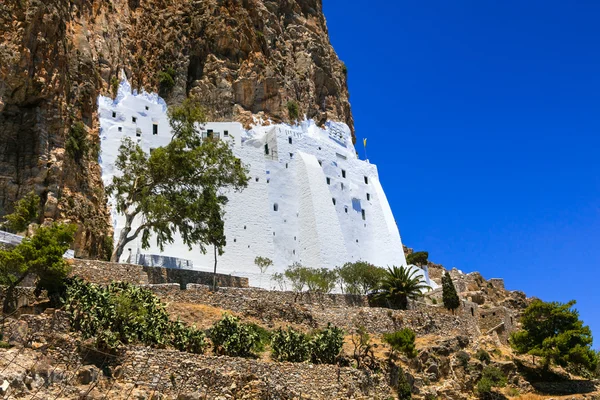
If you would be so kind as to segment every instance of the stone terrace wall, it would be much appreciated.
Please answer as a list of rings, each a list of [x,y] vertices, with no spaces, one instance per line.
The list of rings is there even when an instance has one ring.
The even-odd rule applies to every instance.
[[[75,259],[72,263],[73,268],[71,275],[78,276],[91,282],[102,284],[107,284],[113,281],[122,281],[137,284],[152,284],[175,283],[184,288],[189,284],[199,284],[212,285],[213,274],[205,271],[172,269],[160,267],[150,267],[133,264],[124,264],[90,260],[83,260]],[[217,274],[217,285],[223,287],[249,287],[248,279],[231,275]]]

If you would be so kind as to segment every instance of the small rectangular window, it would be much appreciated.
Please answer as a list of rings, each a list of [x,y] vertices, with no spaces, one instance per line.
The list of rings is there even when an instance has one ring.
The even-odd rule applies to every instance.
[[[137,118],[136,117],[132,117],[132,122],[135,123],[137,122]]]
[[[228,137],[229,135],[227,130],[223,130],[225,131],[223,133],[224,137]]]
[[[136,131],[136,135],[137,137],[141,137],[142,133],[141,129],[139,128],[137,128]]]
[[[364,176],[364,180],[365,184],[368,184],[368,177],[366,176]]]
[[[116,112],[112,112],[112,118],[116,118]]]
[[[336,205],[336,199],[334,198],[332,198],[333,205]]]
[[[344,183],[341,183],[341,190],[344,190]]]
[[[158,126],[157,124],[153,124],[153,135],[158,135]]]
[[[293,157],[293,153],[289,153],[290,157],[291,160]]]
[[[368,193],[366,193],[366,198],[369,202],[370,200],[370,194]]]
[[[346,171],[342,169],[341,171],[343,179],[344,178],[346,178]]]
[[[318,160],[319,165],[322,166],[322,161],[320,160]]]
[[[288,140],[289,144],[292,144],[292,137],[288,137]]]
[[[265,155],[269,155],[269,148],[268,144],[265,144],[264,147]]]
[[[148,111],[149,109],[149,107],[147,106],[145,106],[145,110]]]
[[[366,214],[364,209],[361,210],[362,218],[364,220],[366,220]]]
[[[327,185],[330,185],[331,181],[329,177],[326,178]]]
[[[212,129],[208,129],[207,132],[207,138],[212,138],[213,136],[213,131]]]
[[[118,127],[118,132],[122,132],[122,127]]]

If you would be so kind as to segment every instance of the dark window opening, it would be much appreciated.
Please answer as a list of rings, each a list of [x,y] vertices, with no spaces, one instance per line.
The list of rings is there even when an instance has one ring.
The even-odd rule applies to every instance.
[[[118,127],[118,132],[122,132],[122,127]]]
[[[116,112],[112,112],[112,118],[116,118]]]
[[[148,111],[149,109],[149,107],[147,106],[145,106],[145,110]]]
[[[366,193],[366,198],[369,202],[370,200],[370,194],[368,193]]]
[[[132,122],[135,123],[137,122],[137,118],[136,117],[132,117]]]
[[[366,213],[364,209],[361,210],[362,218],[364,220],[366,220]]]
[[[364,176],[364,180],[365,184],[368,184],[368,177],[366,176]]]
[[[278,204],[276,203],[274,203],[273,207],[274,211],[278,211]]]
[[[213,131],[212,129],[208,129],[207,132],[207,138],[212,138],[213,136]]]
[[[136,137],[141,137],[142,132],[140,128],[137,128],[136,131]]]
[[[158,126],[157,124],[153,124],[153,135],[158,135]]]
[[[346,178],[346,171],[342,169],[341,171],[343,179],[344,178]]]
[[[237,239],[234,238],[234,242],[237,242]]]
[[[293,252],[294,256],[296,253],[296,251],[294,249]]]
[[[327,185],[330,185],[331,181],[329,177],[326,178]]]
[[[289,153],[290,157],[290,159],[293,158],[293,153]]]
[[[244,230],[248,229],[247,228],[246,224],[245,226],[244,224]]]
[[[348,213],[348,207],[346,206],[343,208],[345,209],[345,213]]]
[[[335,206],[336,204],[336,199],[334,198],[332,198],[332,201]]]
[[[471,315],[474,316],[474,309],[475,308],[471,307]]]
[[[322,166],[322,161],[320,160],[318,160],[319,165]]]
[[[289,144],[292,144],[292,137],[288,137],[288,140]]]
[[[256,182],[259,182],[259,178],[257,176],[255,179]]]
[[[270,183],[270,179],[267,179],[267,183]]]
[[[223,133],[224,137],[228,137],[229,135],[227,130],[223,130],[225,131]]]
[[[269,155],[269,148],[268,144],[265,144],[264,148],[265,154],[265,155]]]
[[[288,168],[288,163],[286,163],[286,168]]]
[[[344,183],[341,183],[341,190],[344,190]]]

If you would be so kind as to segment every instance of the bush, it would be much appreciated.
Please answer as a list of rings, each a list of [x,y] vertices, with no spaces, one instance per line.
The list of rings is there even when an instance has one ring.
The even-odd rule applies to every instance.
[[[299,106],[297,102],[293,100],[291,100],[287,102],[288,115],[291,121],[296,120],[299,118]]]
[[[460,306],[460,300],[456,291],[455,287],[448,271],[446,271],[442,278],[443,294],[443,302],[446,309],[452,310],[452,312]]]
[[[151,291],[123,282],[115,282],[105,287],[85,282],[80,279],[76,278],[67,280],[67,288],[65,296],[65,309],[69,315],[72,328],[80,332],[84,339],[95,337],[98,349],[108,352],[114,352],[121,344],[136,343],[141,343],[148,346],[163,347],[170,345],[182,351],[202,353],[206,346],[203,332],[193,327],[186,326],[180,321],[171,321],[163,303]]]
[[[113,98],[117,98],[116,97],[118,93],[118,90],[120,82],[118,78],[115,76],[114,75],[111,79],[111,90]]]
[[[507,379],[501,370],[495,367],[486,366],[482,372],[482,376],[477,385],[476,389],[478,394],[480,398],[489,398],[491,394],[493,388],[498,387],[503,387],[507,384]]]
[[[14,209],[13,213],[4,216],[5,221],[2,228],[15,233],[23,232],[27,230],[30,223],[33,222],[39,221],[40,198],[32,190],[14,204]]]
[[[487,351],[483,349],[480,349],[476,352],[475,357],[475,358],[484,363],[487,364],[491,361],[491,357]]]
[[[337,275],[336,271],[323,268],[317,269],[306,267],[298,263],[294,263],[286,269],[284,273],[285,277],[291,282],[293,291],[301,292],[306,287],[311,291],[325,293],[329,293],[335,286],[337,279]]]
[[[329,322],[327,328],[314,333],[312,343],[312,353],[311,358],[314,363],[321,364],[334,364],[342,348],[344,340],[344,333],[342,329],[336,327],[332,327]]]
[[[277,361],[302,362],[308,360],[311,355],[311,342],[308,335],[289,327],[284,331],[281,327],[273,333],[271,342],[272,354],[273,359]]]
[[[401,400],[407,400],[412,398],[412,392],[411,387],[406,378],[404,371],[400,368],[399,371],[399,378],[397,388],[398,399]]]
[[[68,155],[76,162],[80,162],[83,158],[87,156],[90,150],[90,145],[87,136],[85,125],[81,122],[75,122],[71,127],[68,134],[65,144],[65,149]]]
[[[255,331],[258,336],[259,340],[256,344],[254,351],[256,353],[260,353],[264,351],[267,344],[269,344],[271,340],[271,336],[272,336],[271,332],[264,328],[260,326],[253,323],[248,323],[247,326],[251,329]]]
[[[176,72],[173,68],[169,67],[164,71],[159,72],[158,77],[159,84],[161,88],[161,89],[165,89],[169,90],[175,86],[175,80]]]
[[[428,252],[424,251],[420,251],[418,252],[414,252],[410,254],[406,257],[407,264],[412,265],[422,266],[427,265],[428,261]]]
[[[460,351],[456,354],[456,358],[459,364],[460,365],[464,368],[466,368],[470,359],[470,357],[468,353],[464,351]]]
[[[392,333],[388,333],[383,335],[383,341],[389,344],[392,350],[391,355],[393,355],[396,351],[403,354],[410,358],[416,357],[417,353],[415,346],[415,340],[416,336],[414,331],[409,328],[405,328],[398,331]]]
[[[341,285],[342,289],[345,293],[363,295],[367,294],[376,289],[386,272],[386,270],[364,261],[359,261],[351,263],[349,262],[336,269]]]
[[[253,351],[259,347],[260,343],[260,337],[256,329],[245,324],[240,323],[238,318],[227,313],[225,313],[220,321],[216,322],[210,330],[209,335],[214,347],[215,353],[231,356],[248,357],[254,356]]]

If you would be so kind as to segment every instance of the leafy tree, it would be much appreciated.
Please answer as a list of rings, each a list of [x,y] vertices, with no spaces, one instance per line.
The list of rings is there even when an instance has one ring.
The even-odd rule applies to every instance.
[[[240,323],[239,318],[235,317],[231,314],[225,313],[220,321],[216,322],[210,330],[209,335],[214,347],[215,353],[232,356],[249,357],[254,355],[253,353],[260,345],[261,339],[256,329],[248,325]]]
[[[270,259],[265,257],[259,256],[257,256],[254,261],[255,265],[259,268],[261,274],[264,274],[269,267],[273,265],[273,261]]]
[[[481,399],[489,399],[494,398],[492,393],[492,389],[496,387],[503,387],[507,384],[507,379],[503,372],[499,368],[490,366],[487,366],[483,369],[481,378],[478,382],[476,387],[477,393]]]
[[[90,150],[90,144],[87,137],[87,132],[84,124],[80,121],[73,124],[70,128],[65,144],[65,149],[67,153],[75,162],[79,162],[86,156],[87,156]]]
[[[310,292],[329,293],[334,288],[337,281],[337,275],[336,271],[325,268],[318,268],[318,269],[306,267],[296,262],[287,268],[283,275],[291,282],[293,290],[300,293],[306,286]]]
[[[399,376],[398,383],[396,389],[398,396],[398,400],[408,400],[412,399],[412,390],[410,385],[403,370],[399,367],[398,374],[398,378]]]
[[[273,333],[271,342],[272,354],[273,359],[277,361],[302,362],[308,360],[311,355],[312,345],[309,336],[302,332],[289,327],[285,331],[281,327]]]
[[[170,124],[173,132],[173,138],[167,146],[158,148],[148,155],[128,137],[123,140],[115,165],[120,172],[107,188],[107,193],[114,197],[116,210],[125,216],[125,223],[111,257],[111,261],[118,261],[127,243],[135,239],[141,234],[143,248],[148,248],[151,233],[155,235],[157,244],[161,249],[173,242],[173,235],[178,232],[187,246],[198,245],[204,253],[206,244],[214,245],[216,251],[222,252],[225,242],[222,226],[223,209],[228,199],[222,193],[224,189],[241,190],[247,186],[248,179],[245,169],[234,155],[228,144],[218,140],[203,140],[197,125],[204,121],[204,111],[195,100],[186,99],[181,106],[169,109]],[[143,222],[133,231],[132,224],[137,216]]]
[[[448,271],[447,270],[442,278],[443,295],[443,299],[444,307],[450,310],[454,313],[454,310],[460,306],[460,301],[456,291],[455,287]]]
[[[314,333],[312,340],[312,351],[311,358],[313,363],[322,364],[334,364],[342,348],[344,341],[344,334],[343,330],[328,323],[327,327]]]
[[[297,102],[292,100],[291,100],[287,102],[288,115],[289,115],[290,120],[297,120],[299,117],[299,106]]]
[[[393,266],[387,270],[378,288],[378,292],[376,298],[387,300],[391,306],[406,310],[409,299],[416,299],[423,296],[423,290],[430,290],[430,288],[422,279],[417,270],[402,266],[400,268]]]
[[[164,71],[159,72],[158,77],[160,88],[164,90],[168,90],[174,87],[175,85],[175,80],[176,72],[173,68],[169,67]]]
[[[40,198],[32,191],[14,203],[14,209],[13,213],[4,216],[5,221],[3,224],[3,229],[16,233],[26,231],[30,223],[39,221]]]
[[[414,331],[409,328],[403,328],[403,329],[396,331],[392,333],[388,333],[383,335],[383,341],[389,344],[391,348],[390,357],[393,357],[396,352],[401,353],[405,355],[410,358],[413,358],[417,356],[417,352],[415,346],[415,340],[416,336]]]
[[[516,353],[542,357],[544,361],[544,368],[548,369],[552,362],[564,367],[571,366],[581,366],[590,371],[594,371],[598,364],[596,354],[591,348],[593,339],[590,328],[580,320],[578,311],[571,308],[577,303],[573,300],[565,304],[557,302],[544,302],[540,300],[535,300],[524,311],[521,320],[522,330],[515,332],[511,335],[511,344]]]
[[[9,250],[0,250],[0,284],[8,286],[3,308],[5,312],[11,312],[14,308],[14,290],[30,273],[38,276],[37,290],[46,289],[51,300],[56,300],[56,296],[60,295],[64,286],[63,281],[69,271],[69,266],[63,258],[63,254],[68,250],[72,242],[76,229],[76,225],[69,225],[53,224],[53,225],[39,227],[31,238],[25,238],[20,244]]]
[[[341,286],[343,291],[350,294],[364,295],[376,289],[379,283],[385,274],[386,270],[365,261],[358,261],[356,262],[348,262],[341,267],[337,268],[337,272],[340,279]]]
[[[287,267],[284,273],[285,277],[289,280],[292,286],[292,290],[297,292],[301,292],[307,284],[309,277],[310,272],[309,268],[305,267],[299,263],[296,262],[291,265]]]
[[[409,265],[413,265],[422,266],[427,265],[428,261],[428,252],[424,251],[420,251],[418,252],[414,252],[410,254],[406,257],[407,264]]]
[[[271,281],[275,283],[279,288],[279,290],[284,291],[282,290],[286,289],[285,277],[283,273],[273,273],[271,277]]]

